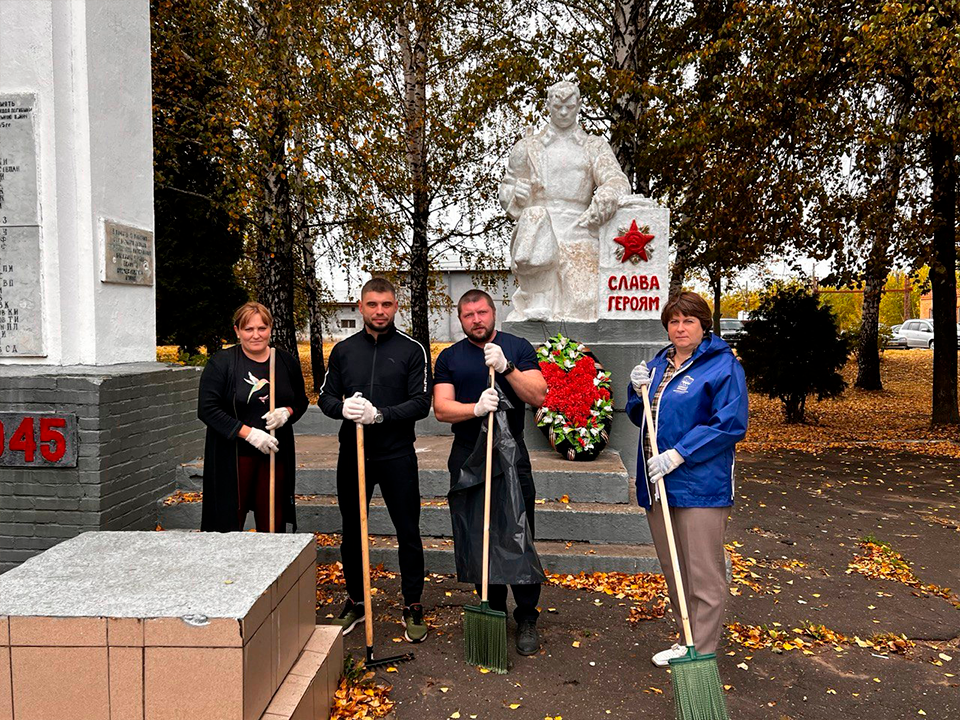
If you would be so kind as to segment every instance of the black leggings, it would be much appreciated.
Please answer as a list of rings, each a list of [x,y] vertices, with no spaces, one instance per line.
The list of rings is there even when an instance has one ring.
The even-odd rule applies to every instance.
[[[387,460],[365,460],[365,477],[368,507],[376,484],[380,484],[381,492],[397,534],[401,587],[405,606],[420,602],[424,586],[424,557],[419,525],[420,503],[418,468],[416,454],[404,457]],[[355,451],[340,452],[337,469],[337,484],[338,502],[342,520],[341,556],[348,595],[355,602],[363,602],[361,534],[357,460]]]
[[[535,489],[529,456],[522,440],[517,440],[520,451],[517,469],[527,518],[535,541]],[[514,617],[517,622],[536,621],[539,614],[537,607],[540,597],[541,583],[510,585],[517,606],[514,612]],[[451,480],[451,488],[458,481],[462,466],[473,450],[474,445],[460,442],[455,440],[452,446],[448,464]],[[492,609],[506,612],[507,586],[491,584],[488,587],[488,601]],[[479,583],[476,587],[478,594],[482,591]]]

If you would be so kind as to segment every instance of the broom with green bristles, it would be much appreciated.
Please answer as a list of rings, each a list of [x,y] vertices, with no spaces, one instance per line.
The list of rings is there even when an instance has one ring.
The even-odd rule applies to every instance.
[[[668,503],[663,477],[657,480],[657,488],[664,517],[664,524],[675,581],[684,637],[687,653],[684,657],[668,660],[672,672],[676,714],[678,720],[730,720],[727,712],[715,653],[698,654],[695,649]],[[650,438],[651,451],[654,455],[658,454],[656,431],[652,418],[649,399],[648,388],[645,384],[642,389],[645,420]]]
[[[488,414],[487,426],[484,501],[481,602],[479,606],[464,606],[464,645],[466,662],[502,674],[507,672],[506,612],[491,609],[488,602],[490,523],[494,410]],[[490,388],[495,387],[495,370],[490,367]]]

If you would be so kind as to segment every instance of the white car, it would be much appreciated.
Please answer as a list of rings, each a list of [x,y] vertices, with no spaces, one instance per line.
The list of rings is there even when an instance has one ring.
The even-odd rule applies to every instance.
[[[909,320],[903,323],[899,330],[898,335],[907,341],[907,346],[913,348],[927,348],[932,349],[934,345],[933,323],[932,320]],[[958,341],[960,341],[960,325],[958,325]]]

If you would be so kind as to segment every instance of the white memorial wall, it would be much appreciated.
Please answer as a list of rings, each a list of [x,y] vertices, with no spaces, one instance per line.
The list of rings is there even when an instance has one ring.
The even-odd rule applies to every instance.
[[[0,364],[104,365],[155,360],[155,301],[149,0],[3,0],[0,4],[0,304]]]

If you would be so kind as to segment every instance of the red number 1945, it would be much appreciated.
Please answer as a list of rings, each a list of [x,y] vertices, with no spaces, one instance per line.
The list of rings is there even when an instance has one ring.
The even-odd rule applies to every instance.
[[[9,437],[9,443],[6,439],[4,424],[0,420],[0,458],[5,452],[18,452],[23,454],[23,462],[27,464],[35,463],[38,448],[42,459],[54,464],[62,459],[66,451],[66,439],[63,431],[67,424],[65,418],[53,417],[36,417],[28,416],[23,418],[19,424]],[[39,439],[36,430],[37,423],[39,427]]]

